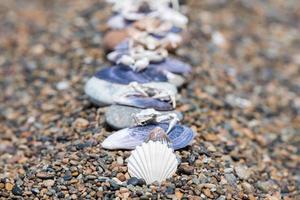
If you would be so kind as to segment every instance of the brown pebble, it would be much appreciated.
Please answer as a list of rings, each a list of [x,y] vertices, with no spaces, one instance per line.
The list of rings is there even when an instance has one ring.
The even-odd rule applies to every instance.
[[[13,189],[14,185],[11,183],[9,182],[5,184],[5,188],[6,190],[11,191]]]
[[[40,172],[36,174],[36,177],[43,179],[47,179],[55,177],[54,176],[54,175],[46,173],[47,172]]]
[[[117,44],[118,45],[121,42],[128,37],[128,34],[126,30],[114,30],[109,32],[105,35],[103,41],[104,39],[104,46],[109,50],[111,50],[115,48]]]
[[[213,198],[213,196],[210,190],[208,189],[203,189],[203,193],[206,194],[204,195],[210,198]]]
[[[88,127],[89,125],[89,121],[85,120],[87,119],[81,118],[77,118],[73,124],[74,127],[77,128],[83,129]]]
[[[183,194],[183,193],[178,190],[176,191],[175,192],[176,199],[180,200],[181,198],[182,200]]]
[[[194,167],[189,165],[186,163],[182,163],[179,167],[178,171],[184,174],[190,175],[193,174],[194,170]]]
[[[204,135],[204,139],[208,141],[214,141],[218,140],[218,136],[215,134],[209,133],[211,134],[208,134]]]
[[[72,176],[75,177],[76,177],[80,174],[79,173],[78,171],[74,171],[73,173],[72,171]]]
[[[253,193],[254,189],[252,185],[247,182],[243,182],[242,185],[242,187],[245,193],[249,194]]]
[[[118,173],[117,176],[118,179],[123,182],[124,181],[126,181],[126,178],[124,174],[122,173]]]

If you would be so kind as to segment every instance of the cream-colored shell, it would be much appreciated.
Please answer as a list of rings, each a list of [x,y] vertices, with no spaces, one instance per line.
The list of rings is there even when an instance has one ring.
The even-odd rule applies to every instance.
[[[142,178],[146,181],[147,184],[150,184],[156,181],[160,183],[170,177],[177,171],[178,161],[175,154],[172,149],[168,147],[166,143],[163,143],[159,141],[153,142],[155,141],[150,141],[145,143],[138,147],[134,150],[129,158],[128,163],[128,170],[129,174],[133,177]]]

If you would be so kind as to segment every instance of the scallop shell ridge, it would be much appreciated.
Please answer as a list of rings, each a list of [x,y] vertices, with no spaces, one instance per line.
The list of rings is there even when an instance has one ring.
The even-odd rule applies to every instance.
[[[129,158],[128,163],[128,169],[129,173],[132,177],[143,178],[148,185],[156,181],[161,182],[168,178],[170,178],[176,171],[178,163],[176,156],[171,148],[168,147],[166,143],[163,143],[158,141],[154,142],[155,141],[151,141],[144,143],[138,147],[134,150]]]

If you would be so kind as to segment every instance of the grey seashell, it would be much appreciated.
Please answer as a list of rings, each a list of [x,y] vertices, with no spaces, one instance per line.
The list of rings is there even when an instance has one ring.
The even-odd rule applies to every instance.
[[[99,106],[105,106],[109,105],[114,104],[114,100],[123,94],[128,91],[132,91],[132,88],[131,88],[126,85],[121,84],[113,83],[94,77],[90,78],[92,79],[89,79],[84,88],[85,92],[91,100],[94,103]],[[177,90],[175,86],[169,83],[163,82],[149,82],[151,83],[146,83],[141,85],[152,87],[155,87],[161,89],[166,89],[171,92],[176,96],[177,92]]]
[[[133,115],[139,113],[139,112],[144,109],[126,106],[118,105],[111,105],[107,110],[105,113],[105,115],[106,123],[111,127],[116,130],[122,129],[125,128],[132,127],[135,125],[135,121],[134,120]],[[183,118],[183,114],[181,112],[175,111],[166,111],[161,113],[170,113],[175,112],[180,120],[184,119]],[[126,117],[124,117],[124,114],[126,114]]]
[[[101,146],[106,149],[135,149],[137,145],[141,145],[147,138],[148,140],[149,135],[154,128],[158,127],[162,128],[166,132],[170,124],[162,123],[157,124],[151,124],[143,126],[138,126],[130,128],[123,129],[114,133],[104,140]],[[194,137],[193,131],[189,128],[185,126],[179,125],[175,125],[173,129],[169,132],[168,136],[172,144],[173,149],[178,149],[183,148],[190,144]]]

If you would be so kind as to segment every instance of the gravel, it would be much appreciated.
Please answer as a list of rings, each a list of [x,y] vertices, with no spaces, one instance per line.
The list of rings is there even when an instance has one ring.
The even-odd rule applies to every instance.
[[[188,84],[180,90],[180,99],[176,109],[185,114],[183,122],[198,133],[192,145],[175,153],[181,158],[181,165],[174,176],[160,185],[154,184],[147,186],[143,183],[133,184],[126,167],[130,151],[107,151],[101,148],[101,143],[112,131],[106,126],[104,113],[105,109],[94,106],[84,94],[84,84],[98,70],[107,64],[104,58],[103,37],[106,30],[105,22],[111,14],[109,6],[102,1],[70,1],[63,0],[51,2],[45,1],[18,2],[14,1],[1,1],[0,6],[0,144],[0,199],[93,199],[113,199],[117,198],[148,199],[242,199],[299,199],[299,163],[300,97],[299,79],[300,75],[299,38],[299,1],[186,1],[186,11],[190,19],[189,27],[190,41],[176,51],[179,58],[193,65],[193,72],[188,79]]]

